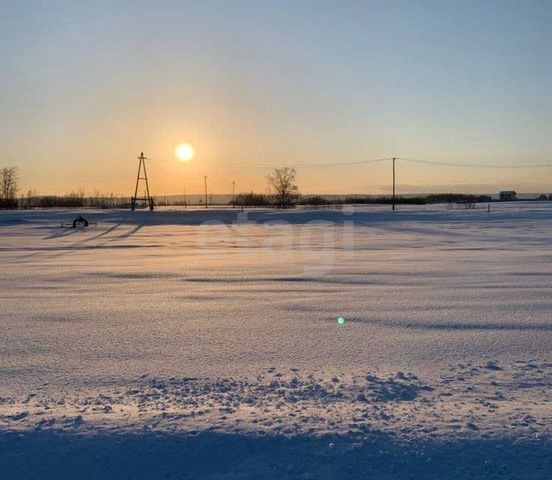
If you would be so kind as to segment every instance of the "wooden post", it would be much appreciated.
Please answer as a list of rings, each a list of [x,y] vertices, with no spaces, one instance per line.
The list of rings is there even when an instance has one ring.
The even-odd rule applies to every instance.
[[[392,164],[393,172],[393,184],[392,203],[392,210],[395,211],[396,207],[396,159],[394,156],[392,160],[393,162],[393,166]]]

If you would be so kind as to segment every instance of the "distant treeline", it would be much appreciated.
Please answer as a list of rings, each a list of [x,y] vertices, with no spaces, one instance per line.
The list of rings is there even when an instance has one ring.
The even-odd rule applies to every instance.
[[[346,196],[339,198],[328,198],[321,196],[306,196],[301,199],[299,203],[307,205],[355,204],[393,204],[393,197],[390,195],[381,195],[377,196],[369,195],[358,195],[354,196]],[[475,195],[459,194],[448,194],[433,194],[414,196],[396,196],[394,202],[398,204],[422,205],[440,203],[475,203],[479,201],[479,197]]]
[[[393,197],[390,195],[351,195],[341,196],[307,195],[298,195],[294,202],[295,205],[314,206],[322,206],[352,204],[393,204]],[[463,204],[473,204],[481,202],[488,202],[495,201],[489,196],[481,195],[447,193],[433,194],[410,196],[395,196],[395,204],[423,205],[428,204],[452,204],[456,203]],[[236,196],[235,203],[238,206],[264,206],[268,207],[276,205],[275,199],[270,195],[252,192],[247,193],[241,193]],[[230,200],[229,204],[233,204]]]
[[[130,208],[130,198],[123,198],[99,193],[87,194],[83,191],[78,191],[59,196],[53,195],[38,196],[31,191],[27,195],[4,202],[5,206],[0,204],[0,208],[20,208],[24,209],[43,208],[99,208],[103,209],[116,208]],[[335,196],[313,195],[297,195],[289,206],[324,206],[354,204],[360,205],[377,204],[392,204],[393,198],[389,195],[355,195]],[[399,205],[454,204],[464,204],[468,209],[476,203],[497,201],[486,195],[478,195],[447,193],[410,196],[396,196],[395,203]],[[218,201],[211,195],[207,206],[215,206],[234,205],[240,207],[279,207],[279,201],[274,195],[254,192],[237,193],[233,202],[222,199]],[[159,206],[203,206],[203,199],[195,200],[191,198],[185,200],[173,198],[167,199],[160,197],[154,202]],[[552,198],[542,195],[533,200],[552,200]]]
[[[49,195],[41,196],[29,191],[27,195],[20,198],[18,203],[20,208],[26,209],[39,208],[81,208],[85,207],[92,208],[124,208],[130,205],[130,200],[116,197],[113,195],[106,196],[99,193],[88,195],[83,191],[71,192],[62,196]]]
[[[393,197],[389,195],[382,195],[378,196],[368,195],[352,195],[340,197],[328,197],[321,195],[299,195],[295,201],[295,205],[316,206],[338,205],[349,204],[389,204],[393,203]],[[399,204],[422,205],[436,203],[476,203],[479,201],[490,201],[490,197],[482,197],[474,195],[458,194],[428,194],[430,195],[410,196],[395,196],[395,203]],[[248,193],[242,193],[236,196],[235,203],[238,206],[272,206],[276,203],[271,195],[250,192]]]
[[[304,196],[299,199],[297,203],[299,205],[332,205],[355,204],[391,204],[393,200],[392,196],[348,196],[332,198],[316,195],[311,196]],[[409,197],[395,196],[395,203],[400,204],[406,204],[421,205],[427,203],[422,197]]]
[[[477,203],[488,203],[500,200],[494,199],[488,195],[482,195],[451,193],[438,193],[434,194],[405,196],[395,196],[395,204],[412,205],[441,204],[463,204],[468,208]],[[324,206],[354,204],[393,204],[393,197],[390,195],[357,195],[335,196],[313,195],[298,195],[293,204],[303,206]],[[242,193],[236,196],[235,201],[235,206],[264,207],[269,207],[277,205],[276,200],[270,195],[251,192],[247,193]],[[533,200],[552,200],[552,195],[541,195],[531,199],[526,199],[526,201]],[[233,204],[230,200],[229,204]]]

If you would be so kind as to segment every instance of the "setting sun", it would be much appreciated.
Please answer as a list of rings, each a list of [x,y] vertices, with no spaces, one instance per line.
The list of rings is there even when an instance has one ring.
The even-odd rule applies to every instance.
[[[178,145],[175,149],[175,154],[177,158],[181,161],[187,161],[191,160],[194,156],[195,152],[194,148],[191,145],[183,143]]]

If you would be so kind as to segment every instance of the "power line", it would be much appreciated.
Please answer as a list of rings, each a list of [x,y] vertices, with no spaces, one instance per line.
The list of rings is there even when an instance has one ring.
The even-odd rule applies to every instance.
[[[381,162],[391,160],[391,157],[386,157],[384,158],[373,159],[345,162],[319,163],[320,164],[293,165],[271,164],[249,164],[223,163],[209,163],[204,165],[207,167],[222,167],[252,169],[259,169],[280,168],[284,167],[300,169],[315,168],[322,168],[339,167],[359,165]],[[157,161],[161,161],[160,159],[150,158],[150,160]]]
[[[373,159],[367,160],[363,160],[350,162],[346,162],[318,164],[304,165],[295,168],[303,169],[301,168],[316,168],[335,167],[348,166],[365,164],[372,163],[382,162],[387,161],[393,159],[390,157],[386,157],[384,158]]]
[[[340,168],[350,166],[392,161],[392,209],[396,209],[396,161],[436,166],[455,168],[501,169],[520,169],[543,168],[552,168],[552,163],[529,164],[517,165],[489,164],[467,163],[457,163],[398,157],[386,157],[382,158],[346,162],[316,163],[301,165],[297,167],[287,166],[288,168],[309,169],[338,167]],[[208,165],[204,164],[204,167],[222,167],[252,169],[264,169],[281,168],[282,164],[237,164],[230,162],[222,164],[214,163]],[[205,207],[208,208],[207,183],[207,176],[203,174],[204,185]],[[235,204],[235,180],[232,183],[232,204]]]
[[[535,164],[515,165],[491,164],[458,163],[454,163],[437,161],[432,161],[417,159],[413,159],[397,157],[397,161],[398,160],[414,163],[450,167],[467,168],[512,169],[537,168],[552,168],[552,163]]]
[[[517,169],[540,168],[552,168],[552,163],[529,164],[517,165],[491,164],[467,163],[462,162],[458,163],[407,158],[401,157],[396,157],[396,159],[405,162],[454,168],[470,168],[493,169]],[[392,157],[379,158],[346,162],[317,163],[301,165],[287,165],[288,168],[306,169],[342,167],[392,161]],[[209,163],[204,166],[209,167],[213,167],[220,168],[225,167],[232,168],[255,169],[262,169],[281,168],[283,164],[245,164],[226,162],[228,163]],[[159,159],[149,158],[150,161],[162,161]]]

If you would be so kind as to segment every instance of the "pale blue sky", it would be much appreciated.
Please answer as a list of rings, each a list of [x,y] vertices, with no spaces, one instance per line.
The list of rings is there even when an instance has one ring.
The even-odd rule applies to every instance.
[[[302,170],[301,165],[395,156],[455,162],[516,164],[552,162],[552,1],[162,1],[0,1],[0,93],[0,139],[3,151],[1,163],[20,166],[22,187],[58,193],[81,187],[128,195],[133,179],[136,155],[142,149],[152,157],[151,172],[157,193],[200,192],[203,173],[208,175],[214,192],[227,193],[233,179],[241,190],[263,190],[265,171],[258,164],[297,165],[302,192],[383,192],[389,187],[389,171],[386,164]],[[493,191],[508,187],[524,191],[552,191],[552,169],[507,170],[457,169],[408,164],[403,167],[398,181],[403,191],[436,190]],[[183,166],[174,160],[172,152],[178,142],[191,142],[197,149],[197,159]]]

